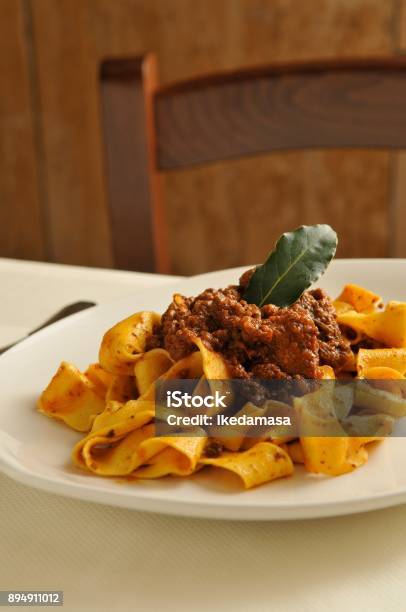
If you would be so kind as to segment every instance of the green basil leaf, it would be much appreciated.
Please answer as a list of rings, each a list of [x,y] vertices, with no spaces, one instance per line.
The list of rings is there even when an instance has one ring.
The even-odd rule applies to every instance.
[[[302,226],[294,231],[283,234],[263,265],[257,267],[251,278],[242,299],[260,306],[271,303],[283,308],[293,304],[311,284],[318,280],[325,270],[334,256],[337,246],[337,233],[328,225],[320,224],[312,226]]]

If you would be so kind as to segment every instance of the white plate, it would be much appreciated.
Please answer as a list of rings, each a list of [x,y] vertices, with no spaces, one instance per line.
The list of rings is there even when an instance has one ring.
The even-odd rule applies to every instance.
[[[390,438],[371,450],[369,463],[351,474],[332,478],[311,475],[296,467],[296,475],[244,492],[233,475],[217,470],[206,469],[191,478],[168,478],[155,481],[126,482],[115,479],[105,479],[83,473],[72,466],[69,455],[80,435],[38,413],[35,408],[35,401],[63,358],[83,368],[96,359],[100,340],[106,329],[125,316],[142,309],[164,310],[175,289],[187,295],[193,295],[209,286],[220,287],[235,282],[243,269],[233,269],[199,276],[177,283],[176,287],[165,287],[139,292],[133,299],[127,298],[82,312],[43,330],[0,357],[1,406],[0,411],[0,469],[13,478],[34,487],[77,498],[142,510],[189,516],[255,520],[308,518],[352,513],[386,507],[406,502],[406,446],[404,438]],[[406,300],[406,260],[335,260],[319,284],[334,296],[345,282],[359,283],[382,294],[385,299]]]

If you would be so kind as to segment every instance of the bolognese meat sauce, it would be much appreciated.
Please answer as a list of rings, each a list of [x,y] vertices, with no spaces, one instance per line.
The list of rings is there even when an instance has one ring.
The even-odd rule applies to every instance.
[[[321,378],[320,365],[328,365],[337,371],[342,367],[350,351],[348,342],[341,333],[337,323],[333,305],[329,297],[320,289],[306,291],[291,307],[281,308],[271,304],[260,307],[248,303],[241,298],[254,270],[249,270],[241,277],[239,285],[219,290],[208,289],[193,298],[176,294],[171,304],[163,315],[161,322],[148,342],[147,348],[164,347],[174,360],[179,360],[197,349],[194,340],[198,336],[209,349],[221,353],[228,365],[232,378],[282,379],[287,378]]]

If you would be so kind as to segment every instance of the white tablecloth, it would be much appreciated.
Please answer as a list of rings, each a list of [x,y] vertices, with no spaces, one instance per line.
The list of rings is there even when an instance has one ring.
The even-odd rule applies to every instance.
[[[406,610],[406,510],[404,506],[387,510],[339,518],[290,522],[250,523],[177,518],[142,513],[69,499],[31,489],[0,474],[0,589],[65,590],[64,610],[209,611],[338,611],[356,609],[360,611]],[[167,277],[43,264],[37,264],[0,260],[0,346],[34,327],[60,307],[78,299],[104,300],[132,294],[139,287],[171,281]]]

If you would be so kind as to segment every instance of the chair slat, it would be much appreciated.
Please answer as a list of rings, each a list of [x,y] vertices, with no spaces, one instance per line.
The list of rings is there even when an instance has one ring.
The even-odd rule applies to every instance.
[[[402,58],[389,58],[385,60],[348,62],[338,64],[326,63],[280,66],[261,71],[244,71],[219,77],[198,79],[158,91],[155,102],[156,126],[158,137],[158,168],[165,170],[280,150],[326,148],[406,148],[406,61]]]

